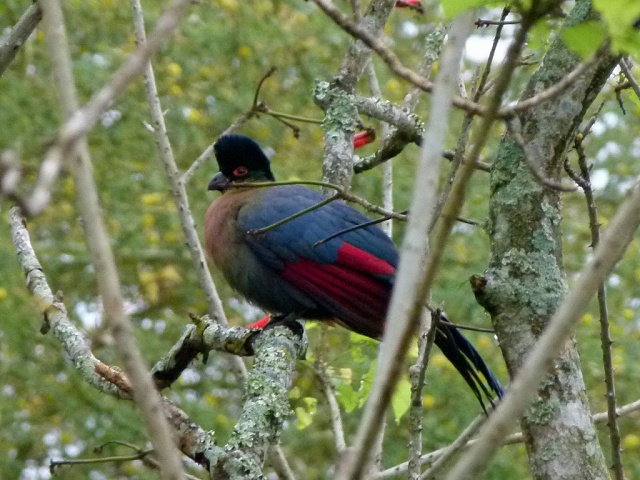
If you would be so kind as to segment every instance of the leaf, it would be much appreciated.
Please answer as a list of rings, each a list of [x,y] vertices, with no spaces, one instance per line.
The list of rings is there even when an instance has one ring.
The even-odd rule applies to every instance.
[[[640,53],[640,36],[637,30],[633,25],[634,21],[640,16],[640,2],[631,2],[628,0],[593,0],[594,7],[602,16],[607,25],[612,41],[614,50],[619,50],[629,53]]]
[[[406,376],[403,377],[398,383],[392,397],[391,401],[392,407],[396,422],[399,422],[402,417],[408,411],[411,401],[411,384]]]
[[[340,404],[347,413],[352,412],[359,404],[359,396],[357,392],[352,389],[349,385],[345,384],[341,384],[336,387],[337,399]]]
[[[561,35],[567,47],[579,55],[584,59],[589,57],[596,52],[599,47],[603,44],[607,37],[607,32],[605,27],[602,23],[595,21],[590,21],[574,25],[562,31]]]
[[[297,419],[298,419],[297,428],[301,430],[307,427],[312,424],[313,419],[313,415],[304,408],[302,407],[295,407],[295,411]]]
[[[377,360],[372,361],[368,371],[363,377],[361,381],[361,387],[358,393],[359,395],[359,406],[363,406],[368,397],[371,390],[377,367]]]

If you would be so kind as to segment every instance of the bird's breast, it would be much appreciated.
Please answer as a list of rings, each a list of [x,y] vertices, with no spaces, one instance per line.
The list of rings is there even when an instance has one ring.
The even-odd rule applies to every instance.
[[[223,273],[227,271],[234,258],[242,252],[238,252],[244,244],[242,232],[240,232],[237,222],[238,212],[245,202],[243,192],[227,192],[217,199],[211,204],[205,216],[205,244],[207,252],[214,263]]]

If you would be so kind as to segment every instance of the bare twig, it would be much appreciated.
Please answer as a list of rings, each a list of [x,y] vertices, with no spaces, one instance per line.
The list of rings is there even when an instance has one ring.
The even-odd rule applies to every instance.
[[[569,87],[591,67],[597,63],[599,59],[599,53],[596,53],[592,58],[579,64],[558,82],[545,90],[542,91],[533,96],[519,102],[515,105],[510,107],[506,107],[500,110],[499,115],[500,118],[508,119],[519,113],[527,110],[535,106],[553,99],[557,97]]]
[[[483,71],[473,96],[473,100],[477,102],[486,90],[488,80],[496,50],[501,37],[505,20],[511,11],[508,7],[503,8],[499,22],[497,23],[498,27],[496,30],[490,51]],[[476,26],[481,26],[477,24],[480,20],[476,21]]]
[[[477,478],[499,447],[503,438],[516,420],[522,414],[529,404],[558,351],[570,334],[587,307],[588,303],[604,280],[627,249],[640,222],[640,186],[635,186],[630,197],[618,210],[611,222],[592,258],[582,271],[574,286],[554,315],[510,387],[506,395],[486,424],[481,430],[479,440],[465,457],[456,465],[447,478],[453,480]]]
[[[314,123],[321,123],[321,121],[313,119],[308,119],[296,116],[273,111],[262,102],[259,101],[259,97],[260,91],[265,81],[276,71],[276,67],[271,67],[263,76],[259,81],[254,94],[254,98],[252,106],[235,120],[227,129],[219,135],[222,136],[230,134],[236,131],[249,120],[257,116],[262,113],[272,116],[278,120],[289,119],[299,121]],[[210,159],[214,152],[215,140],[203,151],[182,176],[181,181],[184,186],[188,184],[194,174],[204,163]],[[294,136],[299,132],[299,128],[285,121],[288,126],[294,130]]]
[[[277,181],[275,182],[246,182],[230,185],[230,187],[237,188],[268,188],[283,185],[310,185],[322,187],[329,189],[334,190],[339,197],[347,201],[355,203],[360,205],[367,210],[387,217],[399,220],[406,220],[407,216],[405,214],[387,211],[383,208],[376,205],[362,198],[347,192],[340,186],[332,183],[319,181]]]
[[[333,239],[346,234],[353,231],[364,228],[384,222],[390,220],[390,217],[383,216],[382,218],[372,220],[341,230],[330,235],[314,243],[312,247],[315,248]],[[408,211],[404,211],[399,213],[407,215]]]
[[[105,311],[105,320],[115,339],[114,346],[134,387],[134,399],[141,412],[155,450],[157,451],[162,473],[165,478],[178,480],[183,477],[182,465],[166,419],[163,414],[160,395],[155,389],[141,354],[136,344],[129,319],[124,309],[124,301],[113,254],[102,215],[87,142],[84,136],[87,130],[83,128],[80,134],[63,148],[64,141],[52,149],[77,156],[74,162],[70,162],[77,192],[78,203],[82,214],[86,240],[93,259],[98,285]],[[61,6],[58,0],[52,0],[42,3],[44,25],[48,48],[55,74],[56,86],[60,94],[61,107],[67,120],[61,131],[76,119],[78,102],[76,94],[70,55],[66,37],[64,20]],[[60,164],[62,157],[53,163]]]
[[[337,401],[334,390],[326,373],[326,367],[324,362],[318,362],[316,365],[315,371],[320,381],[324,395],[327,401],[331,418],[332,427],[336,449],[338,455],[342,454],[346,447],[344,432],[341,415],[340,408]]]
[[[431,322],[424,315],[421,319],[421,323],[420,332],[418,338],[418,355],[415,364],[409,368],[409,375],[411,382],[411,400],[409,412],[409,425],[410,429],[409,448],[408,478],[414,480],[419,479],[421,469],[420,458],[422,454],[422,426],[424,409],[423,408],[423,390],[425,385],[426,373],[432,349],[441,315],[441,311],[437,310],[431,313]]]
[[[567,185],[556,182],[544,176],[544,175],[531,160],[527,152],[527,146],[525,141],[516,125],[517,119],[513,119],[515,120],[506,122],[507,129],[522,151],[523,153],[523,160],[537,181],[542,185],[549,188],[563,192],[575,192],[578,188],[574,185]]]
[[[211,158],[214,152],[214,148],[215,142],[213,142],[202,152],[183,175],[180,182],[186,187],[197,170],[207,161]],[[249,120],[255,116],[254,108],[252,107],[237,118],[220,136],[231,134],[237,130]]]
[[[477,19],[474,23],[475,26],[479,28],[495,25],[501,27],[505,25],[516,25],[521,23],[519,20],[507,21],[503,17],[500,21],[485,19]]]
[[[189,172],[182,175],[178,169],[168,135],[156,85],[154,72],[151,63],[147,60],[144,71],[146,93],[160,157],[165,168],[188,247],[199,282],[207,300],[209,314],[219,323],[224,326],[228,325],[221,301],[207,265],[206,259],[196,229],[185,187]],[[130,0],[136,37],[139,46],[144,46],[147,42],[142,8],[140,0]],[[239,378],[248,379],[247,369],[241,359],[234,356],[230,361]],[[291,472],[278,445],[275,449],[280,461],[274,465],[281,467],[283,472]],[[274,72],[276,68],[272,68],[261,79],[256,90],[253,108],[255,110],[260,89],[265,80]],[[248,120],[255,113],[252,111],[244,121]],[[192,164],[191,175],[196,170]],[[182,371],[178,369],[177,375]]]
[[[131,454],[121,455],[114,455],[105,457],[59,460],[51,460],[50,464],[50,468],[53,472],[58,467],[66,465],[70,466],[77,465],[88,465],[104,463],[121,462],[137,460],[140,460],[153,453],[153,449],[141,449]]]
[[[152,66],[150,62],[146,60],[144,67],[145,89],[159,155],[163,164],[171,188],[172,194],[179,216],[181,225],[199,282],[208,304],[208,312],[217,321],[223,325],[227,325],[226,319],[220,298],[211,277],[191,212],[186,190],[176,163],[163,115]],[[140,0],[130,0],[136,38],[139,48],[143,48],[147,42],[142,8]],[[241,362],[236,362],[235,367],[239,372],[246,373],[243,368],[244,364],[240,367]]]
[[[21,47],[27,40],[42,18],[42,11],[38,2],[36,2],[30,5],[14,26],[4,42],[0,47],[0,77],[13,60]]]
[[[465,429],[450,445],[443,450],[440,456],[431,463],[431,467],[421,475],[420,480],[430,480],[436,478],[436,475],[440,473],[449,460],[462,450],[467,447],[469,440],[479,429],[483,425],[487,418],[487,415],[478,415]]]
[[[309,207],[302,210],[271,224],[261,228],[255,229],[250,230],[246,232],[248,235],[255,236],[259,235],[279,227],[302,216],[307,214],[324,206],[330,203],[339,199],[339,194],[335,194],[330,197],[325,198],[325,199]]]
[[[631,68],[631,62],[629,58],[623,57],[619,63],[620,67],[626,78],[630,86],[638,98],[640,100],[640,85],[633,75]]]
[[[624,468],[621,453],[621,439],[616,410],[616,397],[613,362],[611,349],[612,341],[610,332],[605,283],[599,285],[597,293],[599,310],[601,346],[602,350],[608,412],[608,420],[607,424],[611,443],[612,467],[616,480],[625,480]],[[580,185],[583,191],[587,205],[591,235],[591,246],[596,249],[600,241],[600,225],[594,196],[590,180],[590,170],[587,164],[586,155],[581,140],[577,137],[574,142],[574,146],[578,155],[578,162],[580,169],[581,180]]]
[[[386,210],[393,211],[393,166],[391,162],[385,162],[382,167],[382,205]],[[371,93],[374,98],[380,100],[382,99],[382,93],[375,70],[374,62],[371,60],[367,63],[366,72],[368,78]],[[382,143],[384,144],[389,136],[390,127],[387,122],[382,121],[380,125]],[[382,225],[383,230],[391,237],[393,232],[393,222],[389,220]]]

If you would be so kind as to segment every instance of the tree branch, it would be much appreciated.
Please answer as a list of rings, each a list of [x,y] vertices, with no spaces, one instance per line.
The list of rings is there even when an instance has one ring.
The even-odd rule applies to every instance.
[[[338,8],[329,0],[314,0],[315,3],[337,24],[347,32],[363,42],[380,56],[394,74],[426,92],[432,93],[434,87],[433,83],[428,80],[424,77],[403,65],[396,55],[390,50],[379,40],[377,36],[351,21],[346,15],[342,14]],[[453,101],[453,105],[476,115],[483,115],[485,112],[482,106],[473,102],[454,96]]]
[[[87,340],[68,317],[67,311],[60,294],[53,295],[42,268],[33,249],[23,216],[18,207],[13,207],[9,213],[10,226],[18,261],[27,279],[27,288],[36,299],[43,313],[46,330],[50,329],[85,382],[99,391],[119,398],[131,400],[131,383],[120,370],[111,367],[98,360],[89,349]],[[183,453],[195,461],[200,463],[206,451],[218,449],[214,446],[213,437],[198,426],[180,409],[163,396],[161,402],[162,410],[174,433],[176,442]]]
[[[42,11],[38,2],[36,2],[30,5],[14,26],[5,41],[0,47],[0,77],[11,63],[22,46],[27,40],[42,18]]]
[[[306,350],[306,343],[291,329],[286,326],[276,326],[265,330],[256,337],[254,344],[256,355],[254,365],[248,376],[242,415],[236,425],[222,456],[211,460],[210,470],[213,478],[263,479],[262,467],[269,445],[277,443],[284,420],[290,415],[290,408],[288,394],[295,371],[296,360],[302,356]],[[299,332],[304,331],[298,323]]]
[[[125,310],[116,266],[101,210],[86,138],[80,134],[69,146],[68,153],[76,157],[70,162],[76,188],[79,207],[82,214],[86,241],[92,256],[98,284],[105,312],[105,320],[115,340],[115,348],[133,385],[135,401],[140,410],[154,448],[157,452],[164,478],[177,480],[183,478],[183,469],[166,420],[162,412],[160,396],[155,389],[134,338],[131,325]],[[58,0],[52,0],[42,3],[44,24],[48,50],[52,60],[57,88],[60,94],[61,107],[67,120],[66,126],[76,118],[78,104],[62,9]]]

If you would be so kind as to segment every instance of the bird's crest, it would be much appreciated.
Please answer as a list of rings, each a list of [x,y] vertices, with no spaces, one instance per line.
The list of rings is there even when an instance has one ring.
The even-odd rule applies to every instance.
[[[270,168],[270,162],[259,145],[252,139],[243,135],[233,134],[221,136],[214,146],[214,152],[221,172],[229,179],[248,176],[258,179],[262,177],[268,180],[276,180]]]

